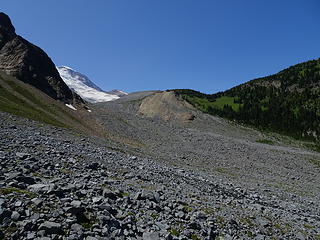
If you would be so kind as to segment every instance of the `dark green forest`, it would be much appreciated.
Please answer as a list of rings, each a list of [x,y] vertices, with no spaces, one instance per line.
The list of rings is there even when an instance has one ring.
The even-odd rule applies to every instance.
[[[253,80],[235,87],[227,91],[214,94],[204,94],[193,90],[183,89],[177,89],[173,90],[176,94],[180,96],[197,108],[206,113],[219,116],[263,129],[274,131],[293,136],[292,137],[309,139],[319,141],[320,139],[320,59],[317,59],[292,66],[273,75],[266,77]]]

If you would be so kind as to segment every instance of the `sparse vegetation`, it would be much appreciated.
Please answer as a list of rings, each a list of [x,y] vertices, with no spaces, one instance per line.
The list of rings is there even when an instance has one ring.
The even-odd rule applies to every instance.
[[[13,226],[8,226],[10,227],[4,227],[0,228],[1,232],[2,230],[5,236],[10,236],[18,230],[18,228]],[[4,239],[3,240],[7,238],[1,238],[1,237],[0,235],[0,240]]]
[[[313,164],[315,167],[320,168],[320,160],[312,159],[310,159],[309,162]]]
[[[206,207],[202,209],[203,212],[208,215],[213,215],[215,211],[214,210],[214,209],[210,207]]]
[[[80,119],[77,115],[79,114],[73,114],[69,111],[59,102],[55,101],[48,96],[39,93],[39,91],[15,78],[11,77],[0,71],[0,111],[6,112],[12,114],[55,126],[70,129],[75,129],[92,133],[93,131],[98,135],[104,135],[103,131],[97,133],[95,127],[99,127],[95,123],[91,122],[89,123]]]
[[[66,127],[66,125],[62,123],[45,112],[41,110],[36,108],[29,103],[25,100],[11,93],[5,88],[0,85],[0,111],[3,111],[20,116],[29,118],[33,120],[44,122],[55,126],[62,127]],[[24,95],[31,95],[31,94],[27,92],[27,90],[26,89]]]
[[[83,228],[88,230],[91,229],[94,223],[95,222],[85,222],[81,223],[81,225]]]
[[[159,218],[159,214],[155,213],[151,213],[151,217],[155,220],[157,220]]]
[[[196,234],[192,234],[191,237],[192,240],[200,240],[200,239]]]
[[[9,188],[0,188],[0,194],[6,195],[14,193],[18,194],[22,194],[28,196],[29,198],[33,198],[37,196],[35,193],[24,190],[11,187],[7,187]]]
[[[318,235],[314,235],[315,240],[320,240],[320,234],[316,234]]]
[[[305,147],[314,151],[320,152],[320,143],[313,143],[309,142],[304,144]]]
[[[219,216],[216,216],[218,226],[221,228],[223,228],[225,224],[225,220],[224,217],[217,215]]]
[[[61,173],[66,174],[72,174],[72,171],[68,169],[64,168],[61,168],[60,171]]]
[[[261,143],[265,144],[274,145],[275,144],[272,140],[266,139],[260,139],[256,140],[257,143]]]
[[[121,192],[121,197],[128,197],[129,195],[129,193],[127,192]]]
[[[252,221],[249,217],[244,217],[240,219],[240,221],[241,223],[250,227],[252,227],[254,225]]]
[[[176,237],[180,236],[180,231],[179,230],[175,228],[171,228],[169,231],[170,234],[174,236],[178,236]]]
[[[312,229],[315,228],[315,227],[309,224],[305,224],[307,223],[303,224],[304,227],[308,229]]]

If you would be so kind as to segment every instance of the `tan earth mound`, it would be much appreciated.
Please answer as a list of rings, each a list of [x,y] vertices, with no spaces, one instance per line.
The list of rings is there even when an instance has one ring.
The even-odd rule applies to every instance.
[[[145,98],[142,102],[138,111],[138,114],[148,117],[153,118],[159,118],[168,121],[176,120],[181,121],[192,121],[195,117],[194,112],[195,110],[193,106],[182,99],[178,97],[172,92],[159,92]]]

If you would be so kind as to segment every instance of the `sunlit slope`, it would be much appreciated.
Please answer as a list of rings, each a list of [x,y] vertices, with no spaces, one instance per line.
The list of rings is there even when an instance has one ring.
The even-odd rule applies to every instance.
[[[84,132],[97,133],[100,126],[90,119],[90,113],[86,110],[73,110],[69,108],[62,103],[51,98],[39,90],[13,77],[9,76],[2,72],[0,72],[0,111],[2,111],[17,115],[37,121],[60,127],[79,130]]]
[[[184,89],[172,90],[178,95],[203,112],[224,117],[229,119],[234,120],[260,128],[275,131],[293,136],[299,138],[306,138],[319,141],[320,135],[320,59],[318,59],[295,65],[270,76],[253,80],[235,87],[227,91],[214,94],[204,94],[196,91]]]

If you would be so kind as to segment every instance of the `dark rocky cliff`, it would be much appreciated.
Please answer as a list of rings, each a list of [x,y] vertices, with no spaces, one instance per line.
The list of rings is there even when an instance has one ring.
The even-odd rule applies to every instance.
[[[83,101],[80,96],[71,91],[61,78],[54,64],[47,54],[43,50],[29,42],[15,33],[15,29],[11,22],[10,18],[5,13],[0,13],[0,70],[19,79],[24,82],[29,84],[39,89],[54,99],[59,100],[65,103],[72,103],[81,104]]]

